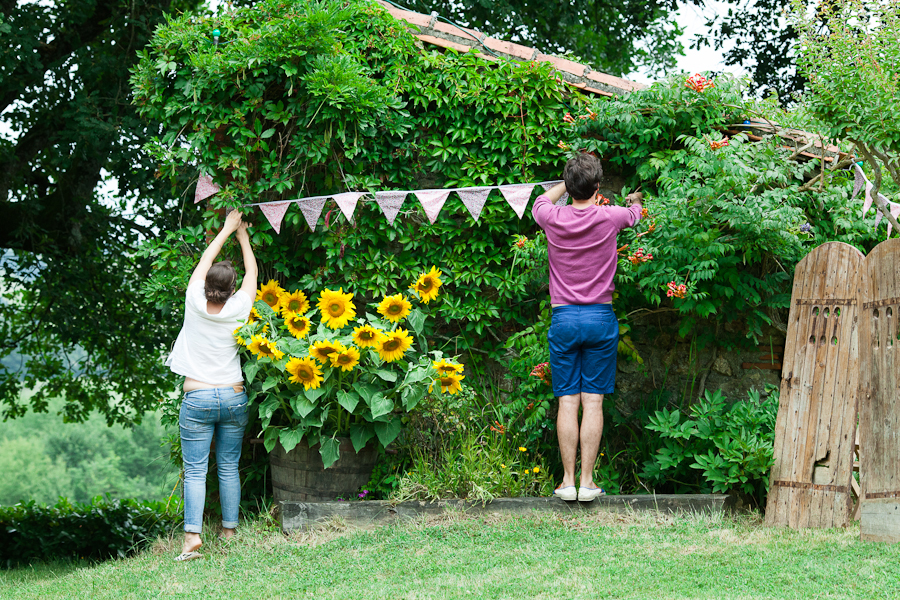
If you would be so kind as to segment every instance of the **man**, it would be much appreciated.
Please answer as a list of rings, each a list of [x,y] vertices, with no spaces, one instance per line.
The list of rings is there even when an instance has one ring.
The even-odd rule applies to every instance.
[[[569,160],[563,174],[564,181],[537,199],[532,210],[536,222],[544,229],[548,242],[552,320],[548,335],[553,392],[559,399],[557,431],[565,477],[554,495],[565,500],[590,501],[606,492],[593,482],[593,472],[603,428],[602,404],[604,395],[614,391],[618,334],[618,323],[611,305],[617,261],[616,235],[621,229],[634,226],[641,218],[641,193],[628,195],[628,208],[598,205],[599,182],[602,177],[602,165],[596,157],[584,153]],[[579,485],[576,489],[575,468],[580,440],[582,466]],[[567,190],[573,202],[563,207],[554,204]],[[580,428],[578,422],[579,406],[584,411]]]

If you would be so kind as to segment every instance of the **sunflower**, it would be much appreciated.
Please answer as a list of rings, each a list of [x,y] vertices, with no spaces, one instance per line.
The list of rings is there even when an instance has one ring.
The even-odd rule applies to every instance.
[[[296,338],[302,338],[309,334],[310,328],[310,320],[301,314],[299,314],[288,312],[285,317],[285,324],[290,333]]]
[[[293,292],[282,295],[278,305],[280,313],[285,316],[289,313],[295,313],[300,315],[304,315],[308,311],[310,306],[306,296],[302,291],[298,290]]]
[[[340,352],[334,352],[329,355],[332,367],[339,367],[344,371],[350,371],[359,363],[360,355],[359,350],[352,346]]]
[[[363,325],[354,329],[353,340],[355,344],[362,348],[373,347],[377,345],[381,336],[384,335],[382,331],[369,325]]]
[[[465,376],[457,373],[442,373],[437,380],[441,388],[441,392],[448,392],[451,394],[455,394],[461,390],[461,380],[465,378]],[[429,392],[432,392],[433,384],[429,388]]]
[[[322,373],[317,363],[311,357],[301,358],[292,357],[288,362],[285,369],[291,374],[289,381],[299,384],[302,383],[306,390],[318,388],[323,380]]]
[[[248,324],[253,322],[259,319],[261,319],[261,317],[255,307],[251,307],[251,310],[248,318],[246,322]]]
[[[387,362],[392,362],[402,357],[404,353],[412,344],[413,340],[406,330],[399,328],[391,332],[382,335],[375,347],[381,359]]]
[[[398,294],[391,296],[387,296],[382,300],[377,309],[380,314],[393,323],[395,323],[404,318],[409,314],[412,307],[411,303],[402,294]]]
[[[451,363],[443,359],[439,361],[433,361],[433,368],[442,375],[454,373],[462,373],[464,367],[460,364]]]
[[[326,289],[321,294],[318,306],[322,314],[322,319],[325,325],[333,329],[340,329],[356,316],[355,307],[352,302],[352,294],[344,294],[341,287],[338,292]]]
[[[269,282],[262,286],[257,292],[256,301],[262,300],[266,302],[269,306],[274,308],[279,302],[280,298],[284,291],[274,279],[270,279]]]
[[[324,364],[329,361],[329,355],[336,353],[342,353],[347,349],[339,342],[332,342],[328,340],[323,340],[314,343],[309,350],[310,356]]]
[[[430,271],[420,275],[415,283],[409,287],[419,296],[421,301],[427,304],[438,296],[439,289],[442,284],[441,278],[442,273],[433,266]]]
[[[257,355],[258,360],[264,357],[273,358],[271,359],[278,360],[284,356],[284,353],[277,349],[275,342],[269,340],[262,336],[254,335],[253,336],[248,348],[252,353]]]

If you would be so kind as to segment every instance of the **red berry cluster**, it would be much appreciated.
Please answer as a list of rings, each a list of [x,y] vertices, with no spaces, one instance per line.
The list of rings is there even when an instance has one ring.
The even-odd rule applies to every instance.
[[[536,377],[549,385],[551,384],[550,375],[550,366],[548,362],[544,362],[535,366],[529,375]]]
[[[707,89],[714,87],[714,83],[710,80],[698,73],[690,77],[686,80],[685,85],[696,92],[701,93]]]
[[[653,254],[644,254],[644,248],[639,248],[634,254],[627,257],[627,258],[633,265],[637,265],[650,260],[653,258]]]
[[[673,281],[668,283],[667,297],[684,298],[686,293],[686,285],[682,284],[677,284]]]
[[[717,150],[725,146],[729,146],[729,139],[726,137],[720,140],[716,141],[710,141],[710,148],[713,150]]]

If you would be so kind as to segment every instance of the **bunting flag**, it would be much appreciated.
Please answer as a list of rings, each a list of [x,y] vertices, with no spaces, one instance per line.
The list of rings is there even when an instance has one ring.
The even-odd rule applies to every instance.
[[[296,201],[298,203],[307,223],[312,231],[315,231],[317,223],[326,202],[329,196],[319,196],[301,199]]]
[[[219,192],[221,188],[213,182],[210,176],[201,173],[196,186],[194,201],[195,204]]]
[[[422,205],[431,223],[434,224],[440,211],[447,199],[451,191],[455,191],[450,189],[437,189],[433,190],[421,190],[413,192],[417,197]]]
[[[475,221],[478,222],[487,198],[493,188],[464,188],[456,191],[465,206]]]
[[[277,234],[280,233],[280,228],[285,214],[292,201],[286,201],[284,202],[273,202],[260,205],[260,209],[266,217],[270,224]]]
[[[383,191],[374,193],[376,202],[381,209],[388,221],[389,225],[393,225],[394,222],[402,207],[402,205],[407,195],[406,191]]]
[[[353,223],[353,215],[360,198],[367,194],[364,192],[347,192],[332,196],[349,222]]]
[[[500,191],[507,202],[514,210],[519,218],[521,219],[524,213],[525,209],[533,191],[535,184],[513,184],[511,185],[499,186]]]
[[[852,166],[855,175],[854,184],[854,189],[850,200],[854,199],[861,189],[865,188],[865,195],[862,214],[864,216],[875,202],[872,192],[874,186],[865,175],[860,165],[856,164]],[[877,195],[881,206],[885,207],[896,220],[900,216],[900,204],[890,202],[880,191]],[[874,225],[877,228],[884,215],[876,206],[876,215]],[[888,222],[887,235],[889,238],[893,228],[892,224]]]

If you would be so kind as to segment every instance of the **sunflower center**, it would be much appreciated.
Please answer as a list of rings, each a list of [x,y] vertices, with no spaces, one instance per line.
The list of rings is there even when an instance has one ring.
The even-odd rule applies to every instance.
[[[386,351],[392,351],[397,350],[400,346],[400,341],[396,339],[390,339],[384,343],[383,348]]]
[[[359,335],[360,339],[364,341],[369,341],[375,338],[374,332],[370,331],[361,331]]]
[[[433,286],[433,283],[431,279],[427,278],[426,277],[419,285],[419,289],[422,291],[427,292],[431,290]]]
[[[288,309],[293,312],[298,312],[300,307],[300,302],[296,300],[292,300],[294,301],[289,302]]]
[[[306,381],[312,379],[312,373],[310,369],[304,368],[299,368],[296,374],[299,379]]]
[[[329,310],[332,316],[337,317],[344,313],[342,304],[334,303],[329,306]]]
[[[277,300],[277,298],[274,294],[270,293],[268,293],[263,296],[264,301],[268,304],[270,305],[274,304]]]
[[[261,345],[259,348],[259,352],[267,356],[273,356],[274,353],[270,347],[266,345]]]
[[[454,382],[455,381],[453,378],[449,377],[444,377],[440,378],[441,387],[447,387],[451,386]]]
[[[320,352],[323,356],[327,356],[335,352],[335,348],[323,348],[319,350]]]
[[[352,362],[352,357],[346,354],[342,354],[338,356],[337,361],[340,364],[348,364]]]
[[[402,306],[397,304],[393,304],[388,307],[388,312],[391,314],[398,314],[402,312],[403,308]]]

